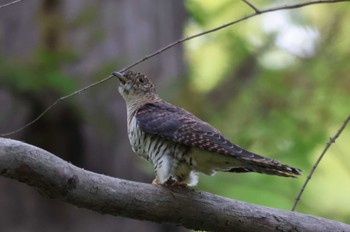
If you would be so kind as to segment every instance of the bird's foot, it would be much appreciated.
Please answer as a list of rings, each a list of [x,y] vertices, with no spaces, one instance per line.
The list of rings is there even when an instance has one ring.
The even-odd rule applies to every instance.
[[[153,185],[159,186],[172,187],[189,188],[187,184],[185,183],[183,183],[173,179],[171,176],[166,182],[162,183],[161,183],[156,179],[155,178],[152,182],[152,186]]]
[[[177,187],[181,188],[190,189],[190,187],[185,183],[178,182],[174,182],[171,186],[173,187]]]
[[[159,183],[157,179],[155,179],[152,181],[152,185],[158,186],[161,185],[163,185]]]

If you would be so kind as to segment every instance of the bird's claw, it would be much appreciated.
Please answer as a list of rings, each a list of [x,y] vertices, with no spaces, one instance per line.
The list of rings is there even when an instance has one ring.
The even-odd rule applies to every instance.
[[[160,182],[156,179],[155,178],[152,182],[152,185],[160,186],[171,187],[177,187],[184,188],[188,189],[189,188],[187,184],[183,183],[177,181],[172,178],[169,178],[166,182],[162,183],[158,183]]]
[[[152,185],[157,185],[155,186],[161,185],[155,178],[152,182]]]

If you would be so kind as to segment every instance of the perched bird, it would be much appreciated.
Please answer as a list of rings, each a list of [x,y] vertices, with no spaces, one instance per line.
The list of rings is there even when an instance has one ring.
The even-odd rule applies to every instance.
[[[127,73],[113,72],[113,75],[119,79],[120,83],[118,90],[126,102],[127,112],[127,121],[128,135],[132,149],[135,153],[151,162],[154,166],[156,177],[152,184],[169,185],[193,186],[197,184],[198,180],[197,173],[200,172],[211,175],[218,171],[239,173],[254,172],[287,177],[294,177],[299,176],[302,170],[282,164],[278,161],[263,157],[245,150],[226,139],[223,134],[213,127],[182,108],[173,105],[163,100],[158,96],[154,85],[145,75],[127,70]]]

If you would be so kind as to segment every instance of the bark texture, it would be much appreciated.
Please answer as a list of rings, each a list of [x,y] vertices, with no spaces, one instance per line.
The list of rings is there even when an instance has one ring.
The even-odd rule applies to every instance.
[[[228,199],[208,193],[182,188],[168,188],[118,179],[84,170],[73,165],[40,148],[15,140],[0,138],[0,174],[5,177],[12,178],[34,187],[41,193],[51,198],[57,199],[104,214],[108,214],[161,223],[166,223],[180,225],[191,229],[215,231],[322,231],[350,231],[349,225],[334,221],[309,215],[264,207]]]

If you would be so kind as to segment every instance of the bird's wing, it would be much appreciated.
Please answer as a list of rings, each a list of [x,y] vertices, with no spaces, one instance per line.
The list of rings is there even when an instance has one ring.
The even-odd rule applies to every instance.
[[[254,172],[291,177],[295,177],[300,174],[301,170],[280,163],[280,162],[255,154],[243,149],[227,140],[220,132],[205,122],[204,122],[185,110],[165,102],[159,102],[147,104],[140,108],[136,114],[138,125],[142,131],[149,134],[156,135],[187,146],[200,148],[214,153],[218,153],[232,157],[242,162],[242,165],[235,167],[226,168],[222,171],[235,172]]]
[[[158,102],[147,104],[140,108],[136,114],[137,121],[140,129],[146,133],[160,136],[164,138],[184,145],[197,147],[212,152],[220,153],[226,155],[232,155],[237,157],[264,158],[244,150],[238,146],[233,144],[229,141],[217,130],[205,122],[199,119],[185,110],[165,102]]]

